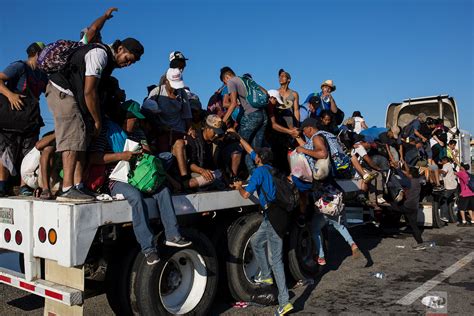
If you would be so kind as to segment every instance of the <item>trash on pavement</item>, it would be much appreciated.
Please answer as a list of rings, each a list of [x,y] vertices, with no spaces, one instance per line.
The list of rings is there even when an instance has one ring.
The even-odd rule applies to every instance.
[[[381,272],[374,272],[376,273],[372,273],[371,275],[376,278],[381,279],[385,278],[385,273]]]

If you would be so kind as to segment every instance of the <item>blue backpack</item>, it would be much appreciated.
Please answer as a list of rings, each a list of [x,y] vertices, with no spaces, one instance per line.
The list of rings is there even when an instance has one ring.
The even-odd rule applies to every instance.
[[[243,82],[247,92],[247,96],[246,99],[249,104],[253,107],[258,109],[265,108],[267,107],[268,103],[268,97],[267,95],[260,87],[255,81],[247,77],[239,77],[242,81]]]

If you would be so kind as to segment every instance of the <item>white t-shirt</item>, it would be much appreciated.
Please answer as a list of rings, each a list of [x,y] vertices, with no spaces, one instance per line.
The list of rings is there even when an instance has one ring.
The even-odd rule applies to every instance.
[[[359,117],[353,117],[354,121],[354,132],[358,134],[363,130],[362,126],[362,122],[366,122],[365,121],[363,118]]]
[[[105,69],[108,60],[106,50],[99,48],[94,48],[87,52],[84,58],[86,67],[85,76],[91,76],[95,77],[100,78],[103,70]],[[74,96],[71,90],[63,88],[52,81],[51,80],[52,85],[60,91],[70,96]]]
[[[356,143],[357,147],[352,149],[351,152],[351,156],[356,156],[356,157],[360,163],[361,162],[363,161],[363,157],[367,155],[367,151],[366,150],[360,143]]]
[[[455,190],[457,187],[457,182],[453,167],[451,163],[447,163],[443,165],[442,170],[446,172],[447,173],[443,175],[444,186],[446,190]]]

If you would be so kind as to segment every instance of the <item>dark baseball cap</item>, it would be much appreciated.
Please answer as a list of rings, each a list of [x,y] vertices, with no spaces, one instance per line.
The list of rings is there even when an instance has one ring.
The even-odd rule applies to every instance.
[[[310,117],[311,118],[306,118],[301,124],[301,129],[305,128],[306,127],[310,127],[317,128],[318,124],[318,120]]]

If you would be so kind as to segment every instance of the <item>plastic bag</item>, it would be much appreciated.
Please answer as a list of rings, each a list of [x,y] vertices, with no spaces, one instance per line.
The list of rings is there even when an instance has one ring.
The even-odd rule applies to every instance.
[[[110,175],[109,179],[121,182],[128,183],[128,175],[130,171],[130,163],[127,161],[119,161],[119,162],[114,169]],[[132,152],[136,151],[140,148],[140,144],[131,140],[127,139],[125,143],[123,151],[132,151]]]
[[[307,160],[304,155],[305,154],[298,153],[294,150],[290,155],[290,164],[291,174],[296,177],[303,181],[310,182],[314,181],[313,180],[313,175],[311,169]]]

